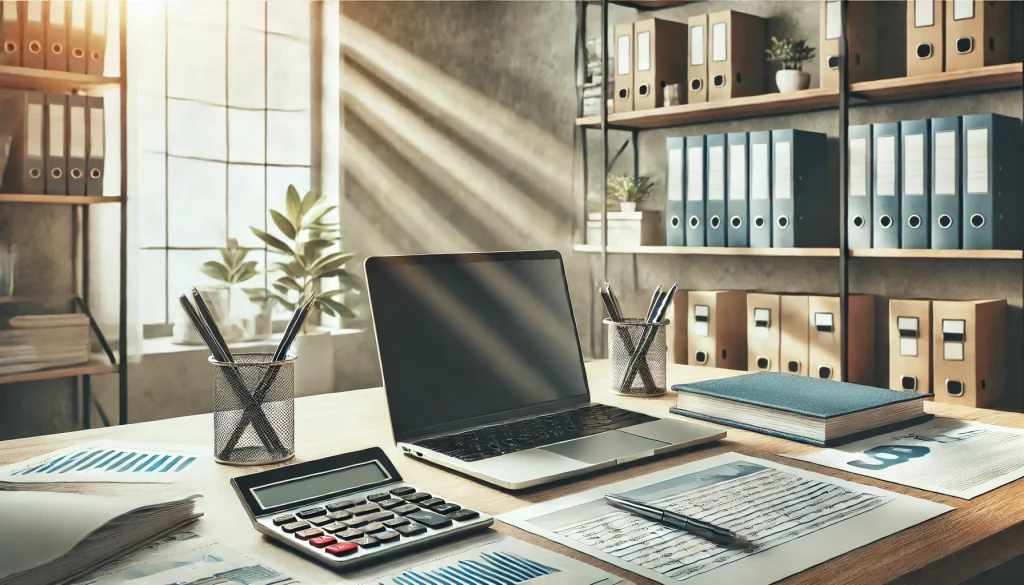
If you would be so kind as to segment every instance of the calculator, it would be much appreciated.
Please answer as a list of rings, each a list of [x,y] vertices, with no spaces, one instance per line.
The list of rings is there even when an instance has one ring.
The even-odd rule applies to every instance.
[[[494,523],[491,516],[464,507],[422,487],[406,483],[383,451],[377,447],[364,450],[286,466],[231,479],[231,484],[245,507],[256,530],[333,568],[346,569],[358,567],[485,529]]]

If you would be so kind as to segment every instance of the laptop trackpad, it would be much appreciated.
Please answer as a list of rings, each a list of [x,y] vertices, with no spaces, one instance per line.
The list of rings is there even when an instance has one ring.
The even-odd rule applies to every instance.
[[[651,454],[656,449],[664,446],[668,443],[626,433],[616,430],[612,430],[601,434],[569,441],[545,447],[541,450],[552,452],[576,460],[591,464],[595,464],[625,458],[634,455],[646,453]]]

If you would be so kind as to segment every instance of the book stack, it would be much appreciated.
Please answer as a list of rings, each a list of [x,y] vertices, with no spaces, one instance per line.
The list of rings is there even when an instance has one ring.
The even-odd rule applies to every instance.
[[[53,314],[21,316],[10,318],[8,329],[0,330],[0,375],[34,371],[48,368],[69,366],[88,362],[90,353],[89,321],[87,316],[79,314]]]

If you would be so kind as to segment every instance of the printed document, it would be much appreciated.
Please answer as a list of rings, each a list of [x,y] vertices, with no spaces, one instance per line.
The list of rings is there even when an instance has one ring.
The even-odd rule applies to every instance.
[[[943,418],[935,418],[927,423],[855,442],[836,448],[823,449],[808,455],[788,457],[925,490],[969,500],[1024,476],[1024,430],[995,426],[977,422]]]
[[[86,445],[59,450],[0,468],[0,483],[69,483],[102,482],[125,483],[174,483],[200,465],[210,463],[209,448],[193,445],[122,443],[110,441],[97,441]]]
[[[688,585],[733,584],[766,585],[952,510],[946,506],[734,453],[728,453],[550,501],[504,515],[501,520],[662,583],[685,581]],[[695,535],[654,522],[607,505],[603,497],[607,493],[624,495],[733,530],[753,544],[748,550],[738,550],[722,547]]]

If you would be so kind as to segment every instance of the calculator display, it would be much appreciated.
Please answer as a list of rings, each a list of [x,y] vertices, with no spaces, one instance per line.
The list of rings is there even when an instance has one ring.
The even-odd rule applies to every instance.
[[[391,478],[376,460],[365,463],[305,476],[255,488],[251,491],[262,507],[266,509],[359,487],[374,484]]]

